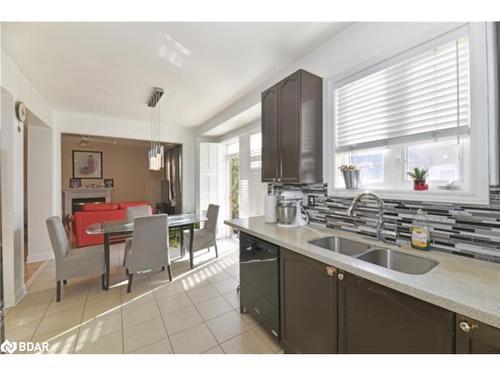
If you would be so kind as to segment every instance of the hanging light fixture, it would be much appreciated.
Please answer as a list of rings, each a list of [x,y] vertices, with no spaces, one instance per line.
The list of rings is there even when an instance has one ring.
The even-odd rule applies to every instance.
[[[160,107],[158,103],[164,92],[163,88],[154,88],[150,99],[147,106],[151,108],[151,144],[148,153],[149,165],[149,169],[157,171],[164,167],[164,148],[160,140]]]

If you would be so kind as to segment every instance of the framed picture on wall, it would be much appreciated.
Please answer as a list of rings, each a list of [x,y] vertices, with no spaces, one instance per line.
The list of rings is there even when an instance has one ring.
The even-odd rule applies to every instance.
[[[81,186],[81,179],[79,178],[70,178],[70,183],[69,181],[70,188],[80,188]]]
[[[114,187],[114,180],[112,179],[104,179],[104,185],[106,188],[110,188]]]
[[[73,178],[90,179],[103,179],[103,161],[102,152],[96,151],[88,151],[72,150],[73,168]]]

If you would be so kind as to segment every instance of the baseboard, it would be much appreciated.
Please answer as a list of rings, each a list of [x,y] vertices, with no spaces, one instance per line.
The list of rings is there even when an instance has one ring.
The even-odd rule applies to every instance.
[[[17,305],[26,294],[27,293],[26,289],[25,284],[23,284],[16,293],[15,296],[15,305]]]
[[[28,290],[36,279],[44,269],[48,263],[48,261],[44,261],[38,268],[25,283],[25,289]]]
[[[30,263],[44,261],[49,260],[54,258],[54,256],[52,252],[48,252],[46,253],[32,254],[28,254],[27,261],[25,262]]]
[[[22,298],[26,295],[26,289],[24,283],[13,296],[9,294],[4,295],[4,304],[5,308],[9,308],[13,307],[19,303]]]

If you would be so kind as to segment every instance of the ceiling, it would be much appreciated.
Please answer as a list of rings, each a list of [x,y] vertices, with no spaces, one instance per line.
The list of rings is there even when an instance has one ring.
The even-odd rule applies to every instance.
[[[203,136],[208,137],[215,137],[223,135],[242,127],[243,126],[249,124],[258,120],[261,118],[261,104],[259,103],[233,117],[212,128],[203,134]]]
[[[154,86],[165,88],[165,94],[161,100],[161,118],[164,125],[179,127],[190,127],[202,124],[255,88],[268,77],[312,51],[346,26],[344,23],[110,23],[2,23],[2,44],[5,51],[56,111],[78,112],[148,122],[150,117],[146,103]]]
[[[147,148],[150,148],[152,142],[148,141],[138,140],[110,137],[106,137],[89,135],[71,134],[62,134],[61,139],[62,142],[74,144],[78,144],[85,140],[88,142],[89,146],[81,147],[91,149],[98,149],[100,145],[104,144],[120,146]],[[175,146],[177,144],[169,143],[161,143],[166,147],[166,151],[167,150]]]

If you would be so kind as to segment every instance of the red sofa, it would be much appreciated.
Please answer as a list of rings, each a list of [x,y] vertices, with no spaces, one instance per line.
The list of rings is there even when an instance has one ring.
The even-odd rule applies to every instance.
[[[88,203],[82,206],[82,210],[73,214],[73,229],[77,247],[89,246],[93,245],[102,244],[104,241],[103,235],[88,235],[85,231],[88,226],[95,223],[106,221],[126,220],[127,214],[127,208],[135,206],[150,205],[148,201],[137,201],[133,202],[107,203]]]

